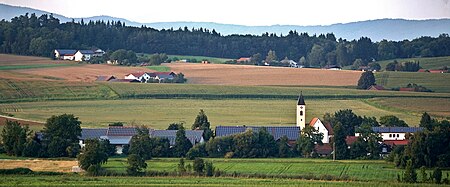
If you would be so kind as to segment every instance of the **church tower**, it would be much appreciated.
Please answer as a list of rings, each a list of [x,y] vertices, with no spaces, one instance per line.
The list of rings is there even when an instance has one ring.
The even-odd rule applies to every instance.
[[[304,127],[305,129],[306,112],[306,107],[302,93],[301,93],[298,99],[297,106],[297,112],[296,116],[297,120],[297,126],[300,127],[301,131]]]

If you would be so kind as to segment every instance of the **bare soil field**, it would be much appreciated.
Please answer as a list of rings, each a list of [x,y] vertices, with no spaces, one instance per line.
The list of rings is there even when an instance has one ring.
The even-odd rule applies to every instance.
[[[50,76],[59,78],[64,79],[70,81],[74,81],[91,82],[95,81],[98,76],[103,75],[107,76],[110,75],[116,76],[118,78],[122,79],[126,74],[131,73],[142,71],[146,72],[150,72],[154,71],[144,67],[136,67],[118,66],[102,64],[85,64],[87,65],[78,66],[64,67],[50,68],[30,69],[18,70],[14,70],[14,72],[29,74],[40,76]]]
[[[71,172],[72,168],[72,166],[78,166],[78,162],[76,161],[71,161],[49,160],[41,160],[37,159],[33,160],[7,160],[1,159],[0,162],[0,168],[3,169],[11,169],[19,167],[23,167],[28,168],[34,171],[42,171],[63,172]]]
[[[73,64],[78,62],[71,61],[53,60],[49,58],[39,57],[27,56],[23,56],[4,54],[0,54],[0,65],[22,65],[41,64],[54,64],[69,63]]]
[[[251,66],[245,65],[210,64],[175,63],[164,64],[172,69],[173,72],[182,72],[188,80],[188,83],[195,84],[235,85],[284,85],[288,86],[301,85],[310,86],[314,85],[325,86],[356,86],[358,80],[360,76],[361,72],[357,71],[339,71],[315,69],[302,69],[296,68],[274,67]]]

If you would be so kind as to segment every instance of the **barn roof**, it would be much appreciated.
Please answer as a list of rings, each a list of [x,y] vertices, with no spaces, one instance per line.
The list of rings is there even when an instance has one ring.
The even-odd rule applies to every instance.
[[[81,135],[82,136],[78,139],[84,140],[89,139],[97,139],[101,137],[102,136],[106,136],[107,132],[108,129],[104,128],[82,128]]]
[[[94,51],[92,50],[79,50],[77,51],[83,54],[94,54]]]
[[[107,134],[105,134],[109,137],[110,136],[133,136],[137,134],[137,129],[134,127],[130,127],[114,126],[110,126],[108,129]]]
[[[128,145],[132,137],[133,136],[107,136],[107,138],[110,142],[110,144],[115,145]]]
[[[98,76],[96,80],[97,81],[108,81],[112,79],[116,79],[115,78],[114,76]]]
[[[424,130],[423,129],[423,127],[372,127],[372,130],[376,133],[413,133]]]
[[[264,126],[266,127],[260,126],[259,127],[253,126],[217,126],[215,130],[216,136],[219,137],[224,136],[228,136],[245,132],[248,129],[250,129],[254,131],[254,132],[258,132],[261,128],[266,128],[267,130],[274,138],[276,140],[280,139],[283,136],[287,136],[288,140],[297,140],[299,136],[300,131],[300,127],[292,126],[287,126],[283,127],[279,126]]]
[[[68,49],[55,49],[57,50],[54,50],[58,52],[60,56],[70,55],[74,55],[77,51],[76,50]]]
[[[149,133],[151,138],[152,137],[166,138],[169,140],[170,144],[171,145],[175,145],[176,134],[178,130],[151,130]],[[193,145],[200,142],[202,138],[203,134],[203,130],[186,130],[186,136],[192,144]]]

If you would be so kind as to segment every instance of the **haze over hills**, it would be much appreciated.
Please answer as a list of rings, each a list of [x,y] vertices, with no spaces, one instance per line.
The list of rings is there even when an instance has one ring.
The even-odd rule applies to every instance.
[[[416,38],[423,36],[437,36],[443,33],[450,33],[450,19],[416,20],[392,19],[384,19],[364,21],[340,24],[327,25],[323,26],[308,26],[286,25],[256,26],[249,26],[228,24],[224,24],[208,22],[167,22],[145,23],[134,22],[126,19],[107,16],[98,16],[82,18],[71,18],[56,14],[52,14],[63,22],[67,22],[73,19],[78,23],[82,19],[86,22],[98,20],[111,20],[125,22],[126,25],[139,27],[143,25],[158,29],[168,29],[172,28],[176,29],[185,27],[192,28],[206,28],[210,30],[214,29],[223,35],[240,34],[260,35],[267,32],[286,35],[291,30],[295,30],[301,33],[306,32],[311,35],[325,33],[334,33],[337,38],[342,38],[350,40],[366,36],[370,38],[374,41],[379,41],[383,39],[399,41],[406,39],[410,40]],[[29,8],[0,4],[0,19],[10,20],[13,17],[27,13],[37,13],[35,15],[50,14],[50,12]]]

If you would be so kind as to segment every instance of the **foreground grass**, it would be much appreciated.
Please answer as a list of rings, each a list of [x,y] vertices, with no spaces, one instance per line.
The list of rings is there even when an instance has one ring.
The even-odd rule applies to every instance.
[[[205,110],[211,123],[212,127],[220,125],[244,125],[267,126],[295,126],[296,99],[282,100],[278,100],[270,99],[266,100],[244,99],[209,100],[195,99],[132,99],[130,100],[90,100],[68,101],[53,101],[31,102],[9,103],[0,104],[0,110],[13,115],[18,118],[29,119],[43,122],[53,115],[57,115],[65,113],[73,114],[79,118],[83,127],[105,127],[110,123],[119,121],[127,123],[129,125],[146,125],[151,128],[162,129],[167,128],[168,124],[175,122],[184,122],[186,127],[190,127],[199,111],[201,109]],[[342,109],[351,109],[358,115],[374,116],[378,118],[385,115],[395,115],[404,120],[409,124],[414,126],[419,123],[421,112],[399,111],[388,109],[378,108],[369,103],[357,99],[351,100],[343,100],[307,99],[306,101],[308,109],[306,115],[307,121],[315,117],[322,117],[326,112],[333,113]],[[424,110],[434,106],[422,103]],[[450,109],[444,109],[446,112]]]
[[[37,176],[27,175],[6,175],[0,176],[0,186],[303,186],[307,187],[324,186],[338,187],[355,186],[379,187],[388,186],[432,186],[434,185],[422,184],[411,184],[392,182],[366,182],[344,181],[314,181],[306,180],[284,179],[266,179],[244,178],[239,178],[217,177],[213,178],[197,177],[90,177],[73,174],[66,174],[68,175],[56,176],[45,176],[41,175]]]

